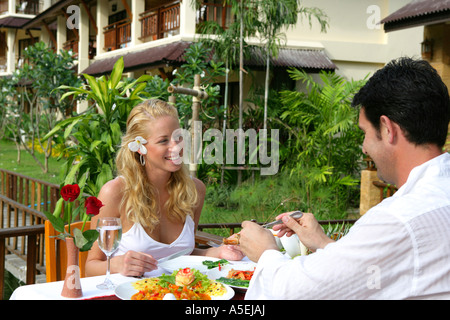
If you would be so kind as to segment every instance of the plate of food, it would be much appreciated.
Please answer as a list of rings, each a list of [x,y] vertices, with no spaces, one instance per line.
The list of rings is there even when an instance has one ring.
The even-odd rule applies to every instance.
[[[204,256],[187,255],[179,257],[164,262],[157,265],[170,273],[171,273],[182,268],[188,267],[192,269],[195,269],[205,274],[208,270],[208,265],[203,262],[205,261],[216,262],[220,260],[220,259],[212,257]]]
[[[228,285],[209,279],[208,276],[195,269],[187,268],[181,268],[168,275],[164,274],[158,277],[142,279],[130,282],[123,283],[117,286],[115,290],[115,295],[123,300],[230,300],[234,295],[234,290]]]
[[[229,286],[240,291],[246,291],[248,287],[253,274],[256,267],[256,264],[252,262],[243,262],[237,263],[233,262],[233,264],[227,264],[223,266],[216,268],[212,269],[207,272],[207,276],[211,279]]]

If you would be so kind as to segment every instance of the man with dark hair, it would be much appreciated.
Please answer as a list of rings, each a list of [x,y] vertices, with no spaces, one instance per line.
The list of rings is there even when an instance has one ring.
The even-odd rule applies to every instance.
[[[328,238],[312,214],[306,213],[298,220],[290,218],[287,213],[278,216],[284,223],[275,227],[280,236],[296,234],[299,238],[313,253],[291,259],[280,253],[271,233],[252,222],[244,221],[240,239],[242,252],[258,264],[246,296],[247,299],[450,299],[450,154],[443,151],[450,118],[450,101],[447,88],[437,73],[426,61],[402,58],[391,62],[376,72],[354,98],[353,105],[360,107],[359,126],[364,132],[363,152],[373,158],[381,179],[396,185],[399,189],[395,194],[371,209],[355,223],[347,235],[336,242]]]

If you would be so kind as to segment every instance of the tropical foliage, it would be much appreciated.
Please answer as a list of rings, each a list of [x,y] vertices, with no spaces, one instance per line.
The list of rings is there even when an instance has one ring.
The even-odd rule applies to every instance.
[[[359,180],[359,172],[362,153],[360,147],[363,135],[357,126],[357,110],[351,107],[351,100],[353,96],[365,81],[348,81],[334,73],[320,72],[320,81],[314,81],[311,75],[293,68],[290,72],[292,79],[304,83],[306,87],[306,92],[292,91],[281,91],[281,100],[284,106],[284,111],[280,117],[291,134],[293,138],[288,141],[288,146],[291,151],[290,157],[294,160],[290,166],[291,175],[303,180],[303,188],[307,196],[307,203],[309,207],[313,207],[314,194],[324,189],[319,187],[329,186],[332,193],[320,196],[342,201],[350,195],[341,194],[341,190],[350,190],[342,187],[358,186]]]
[[[115,168],[115,155],[117,148],[120,144],[122,133],[126,125],[126,119],[133,106],[140,102],[150,76],[145,75],[134,81],[122,81],[122,77],[124,66],[122,57],[116,63],[109,78],[102,76],[98,78],[85,74],[83,75],[87,82],[87,86],[75,87],[63,85],[58,88],[66,91],[61,98],[62,100],[71,96],[75,97],[82,96],[92,104],[86,112],[59,122],[44,138],[50,137],[61,131],[66,144],[65,152],[67,155],[61,168],[61,174],[64,178],[64,184],[70,184],[77,183],[81,185],[86,184],[85,189],[88,194],[97,195],[103,184],[112,179]]]
[[[2,120],[2,131],[5,136],[16,143],[18,154],[18,162],[20,162],[20,152],[22,148],[29,152],[44,172],[48,172],[48,160],[51,155],[54,144],[53,137],[49,136],[44,140],[43,135],[50,131],[60,119],[70,115],[73,105],[73,101],[59,100],[63,92],[57,89],[62,84],[79,85],[79,81],[73,69],[73,58],[68,52],[64,51],[57,53],[50,49],[41,41],[34,45],[26,48],[23,59],[20,60],[19,65],[11,79],[1,78],[1,86],[0,101],[3,107],[1,112]],[[43,164],[35,155],[35,148],[41,149],[45,156]]]

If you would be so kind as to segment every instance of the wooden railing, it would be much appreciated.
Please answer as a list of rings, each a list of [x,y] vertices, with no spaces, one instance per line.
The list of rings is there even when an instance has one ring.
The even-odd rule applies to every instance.
[[[44,261],[44,226],[43,221],[46,219],[44,214],[34,209],[19,203],[0,194],[0,299],[3,299],[4,287],[5,261],[7,252],[12,253],[21,258],[27,262],[26,279],[27,284],[34,284],[37,272],[45,272]]]
[[[21,0],[18,4],[18,8],[16,9],[16,13],[35,15],[36,15],[40,13],[43,7],[43,3],[42,1],[30,0]]]
[[[60,185],[49,183],[48,182],[22,175],[11,171],[0,169],[0,194],[23,205],[28,206],[41,212],[46,211],[52,212],[59,198],[59,193]]]
[[[218,23],[224,29],[228,27],[231,22],[232,16],[231,9],[231,5],[226,5],[218,3],[202,3],[197,13],[197,24],[208,21],[213,21]]]
[[[104,49],[107,51],[112,51],[121,48],[125,45],[131,41],[131,22],[128,18],[109,25],[104,28]]]
[[[200,247],[204,246],[208,246],[210,242],[221,244],[223,237],[227,237],[237,232],[241,229],[241,223],[206,223],[204,224],[198,224],[198,230],[196,236],[196,244]],[[322,220],[318,221],[320,225],[325,226],[337,226],[340,228],[332,230],[329,230],[329,236],[336,240],[343,236],[345,232],[342,231],[347,231],[349,227],[353,225],[357,220],[355,219],[339,219],[337,220]],[[204,232],[205,229],[218,229],[222,230],[227,229],[227,232],[221,236],[217,235],[212,232]],[[263,222],[256,222],[262,226]]]
[[[384,200],[384,199],[393,195],[398,189],[396,186],[379,181],[373,181],[373,185],[374,185],[379,188],[380,192],[380,202]]]
[[[149,39],[155,40],[167,37],[168,35],[176,33],[180,27],[180,1],[175,1],[175,2],[152,8],[140,14],[141,28],[141,39],[145,41]],[[231,6],[227,5],[210,3],[202,3],[197,13],[197,24],[207,21],[216,21],[222,28],[226,28],[230,23],[232,19],[231,14]]]
[[[7,58],[4,56],[0,56],[0,72],[6,72],[7,68]]]
[[[9,6],[8,4],[8,0],[0,0],[0,14],[2,14],[8,12],[8,8]]]
[[[74,57],[78,55],[78,49],[79,43],[78,39],[71,39],[73,40],[69,40],[65,42],[64,41],[63,48],[64,50],[69,51],[71,50]]]
[[[41,213],[45,210],[52,213],[59,198],[60,186],[13,172],[0,169],[0,300],[3,296],[3,291],[5,264],[5,257],[8,252],[15,254],[27,262],[26,284],[31,284],[35,282],[37,272],[45,273],[44,260],[45,262],[44,225],[45,215]],[[199,224],[195,240],[197,247],[208,247],[210,242],[221,243],[223,237],[204,230],[219,229],[227,229],[223,234],[227,236],[237,232],[241,227],[241,223],[210,223],[208,224]],[[352,224],[357,220],[326,220],[318,222],[322,225],[345,225]]]
[[[160,39],[166,37],[169,33],[180,29],[180,3],[181,2],[177,1],[172,3],[152,8],[140,14],[141,18],[139,19],[141,22],[141,35],[140,39],[146,39],[150,38],[153,40]]]

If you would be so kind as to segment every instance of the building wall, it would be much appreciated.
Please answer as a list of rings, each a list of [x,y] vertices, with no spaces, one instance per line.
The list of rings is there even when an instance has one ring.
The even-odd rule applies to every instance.
[[[337,73],[350,79],[361,79],[377,70],[389,61],[400,56],[409,56],[420,57],[420,45],[423,40],[423,26],[400,31],[386,33],[378,22],[382,19],[410,2],[410,0],[347,0],[343,1],[329,0],[305,0],[301,3],[306,7],[317,7],[323,10],[329,17],[329,27],[326,33],[320,32],[319,24],[313,20],[311,29],[306,18],[293,30],[287,30],[288,46],[308,47],[308,42],[319,47],[322,46],[328,55],[338,67]]]

